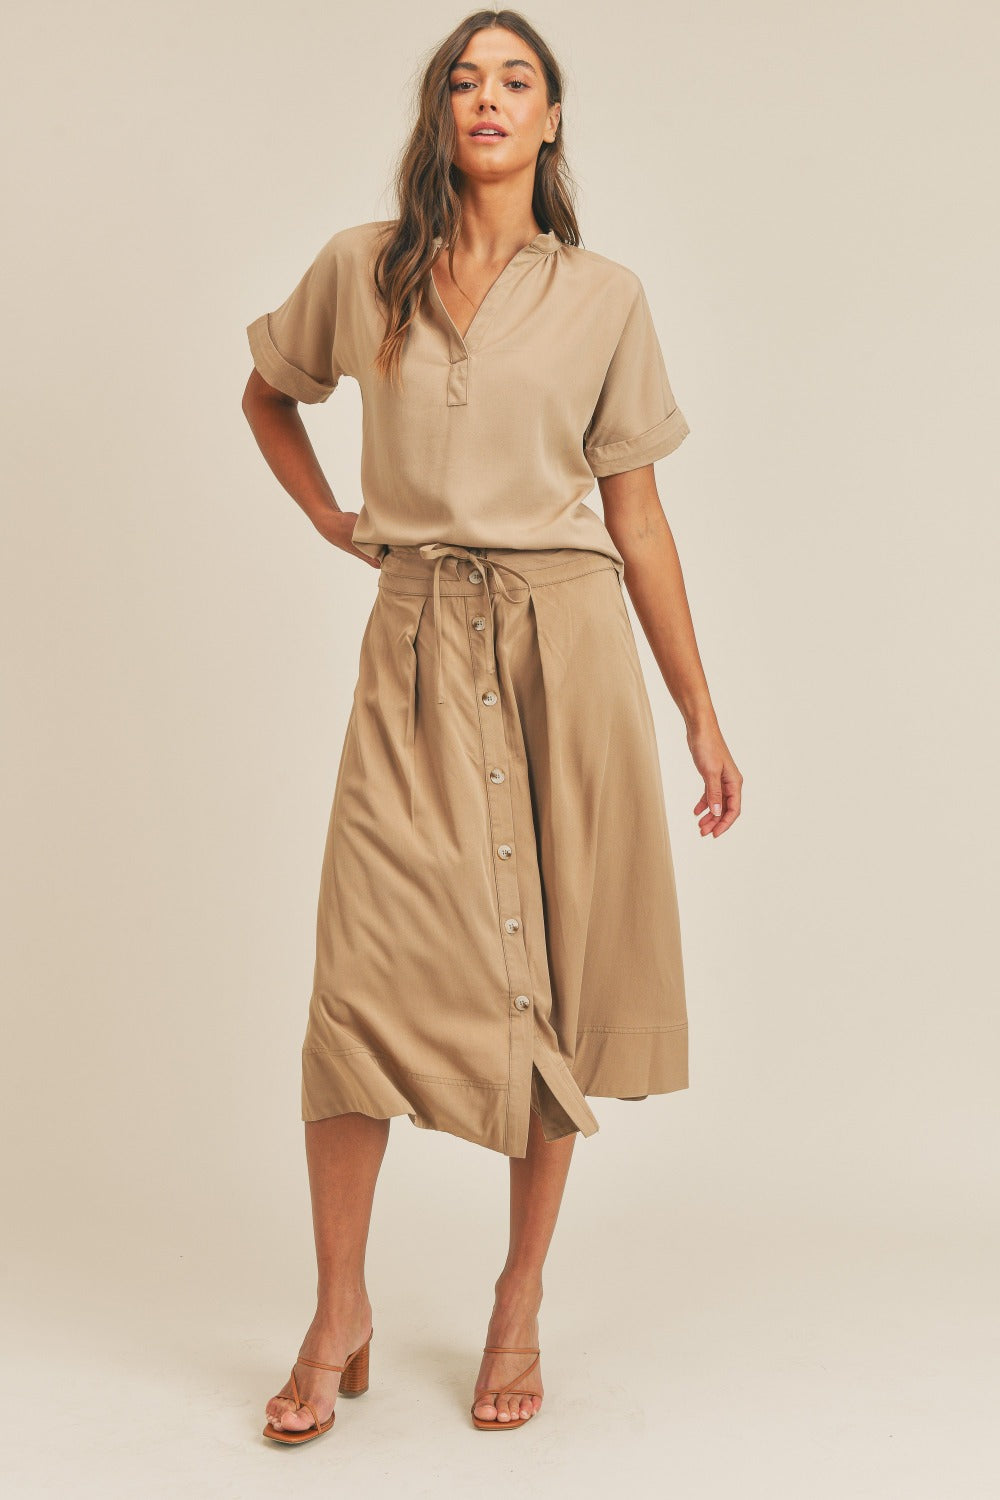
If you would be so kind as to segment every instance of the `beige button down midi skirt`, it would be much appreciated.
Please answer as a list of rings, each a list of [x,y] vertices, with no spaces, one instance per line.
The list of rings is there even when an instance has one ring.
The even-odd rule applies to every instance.
[[[654,723],[619,571],[612,558],[592,550],[485,548],[435,542],[387,549],[360,651],[359,672],[338,771],[320,879],[314,983],[302,1056],[302,1119],[312,1121],[349,1112],[382,1118],[405,1114],[419,1127],[440,1130],[513,1157],[525,1156],[532,1108],[547,1140],[600,1128],[585,1096],[637,1099],[688,1087],[688,1033],[678,908]]]

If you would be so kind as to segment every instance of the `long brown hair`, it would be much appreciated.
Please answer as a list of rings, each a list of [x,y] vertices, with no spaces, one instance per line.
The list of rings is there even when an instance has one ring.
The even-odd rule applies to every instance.
[[[385,332],[374,361],[376,374],[397,379],[407,330],[418,309],[421,289],[426,296],[425,276],[437,252],[432,240],[440,234],[449,254],[449,267],[453,268],[453,249],[462,214],[453,164],[456,136],[450,91],[450,71],[475,33],[489,27],[502,27],[516,33],[537,55],[543,66],[548,107],[562,100],[563,75],[549,47],[521,14],[513,10],[482,10],[471,13],[441,42],[425,68],[420,88],[418,116],[396,172],[395,193],[399,206],[398,216],[389,228],[374,263],[374,284],[386,310]],[[542,142],[537,158],[532,203],[534,216],[544,232],[553,230],[562,242],[576,246],[582,242],[571,198],[573,186],[564,157],[562,110],[554,142]]]

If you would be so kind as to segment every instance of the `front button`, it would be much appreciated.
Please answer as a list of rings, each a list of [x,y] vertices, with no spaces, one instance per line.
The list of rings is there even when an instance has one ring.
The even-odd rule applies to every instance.
[[[469,574],[469,582],[476,584],[481,583],[483,574],[477,570],[472,570]]]
[[[499,857],[506,860],[511,857],[513,851],[510,845],[503,844],[498,847],[497,853]]]
[[[519,920],[515,918],[508,918],[504,924],[505,928],[508,933],[514,933],[518,931],[520,926]]]
[[[505,773],[498,767],[494,767],[490,773],[490,778],[493,783],[502,783],[505,779]]]
[[[482,702],[486,705],[491,706],[495,704],[498,700],[497,694],[491,691],[488,691],[482,695]]]
[[[481,631],[485,629],[486,621],[484,617],[476,617],[472,620],[472,624],[475,629]]]
[[[528,996],[523,994],[517,996],[515,1000],[515,1005],[520,1009],[526,1009],[530,1004],[530,1000]]]

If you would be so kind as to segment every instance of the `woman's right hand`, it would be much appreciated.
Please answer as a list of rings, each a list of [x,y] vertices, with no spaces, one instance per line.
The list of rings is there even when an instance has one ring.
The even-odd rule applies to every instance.
[[[381,566],[381,558],[371,558],[353,545],[351,537],[360,513],[339,510],[319,463],[298,409],[298,401],[269,384],[254,365],[251,369],[241,406],[257,443],[271,470],[281,485],[307,515],[321,535],[332,544],[376,568]]]
[[[362,552],[352,544],[351,537],[359,516],[358,512],[343,511],[332,507],[324,507],[318,518],[313,518],[316,529],[332,544],[376,568],[381,566],[380,559],[372,558]]]

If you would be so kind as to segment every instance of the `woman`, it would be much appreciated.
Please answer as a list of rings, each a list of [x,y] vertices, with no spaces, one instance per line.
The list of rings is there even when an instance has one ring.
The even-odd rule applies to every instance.
[[[367,1390],[372,1317],[363,1264],[374,1190],[393,1115],[464,1138],[510,1157],[511,1235],[475,1386],[472,1419],[483,1430],[513,1430],[541,1409],[538,1325],[543,1271],[576,1136],[599,1129],[586,1095],[638,1099],[687,1087],[687,1026],[676,895],[653,721],[623,593],[624,581],[686,728],[704,792],[694,809],[702,835],[720,836],[739,816],[741,778],[719,730],[699,658],[677,556],[655,486],[653,462],[673,450],[690,430],[673,397],[641,282],[629,269],[582,247],[563,175],[560,72],[547,45],[516,11],[474,12],[443,42],[425,72],[419,116],[398,176],[399,218],[340,229],[320,251],[288,300],[247,327],[254,360],[243,409],[270,468],[328,542],[380,570],[336,785],[320,884],[315,979],[303,1052],[302,1103],[318,1263],[318,1306],[287,1384],[267,1405],[266,1437],[282,1442],[311,1441],[334,1424],[336,1396]],[[361,512],[341,511],[319,467],[296,405],[325,401],[345,373],[359,380],[365,405]],[[606,522],[582,501],[598,479]]]

